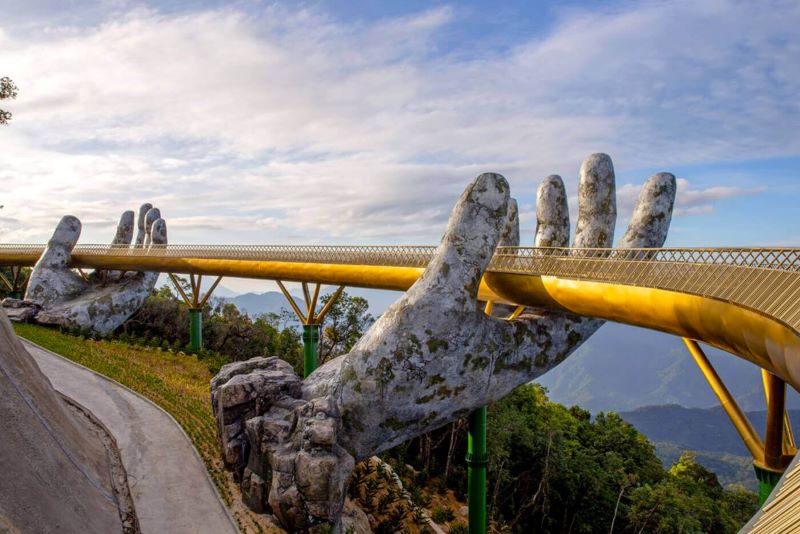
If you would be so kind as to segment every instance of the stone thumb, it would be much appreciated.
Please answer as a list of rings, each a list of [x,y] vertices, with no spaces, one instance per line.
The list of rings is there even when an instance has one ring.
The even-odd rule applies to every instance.
[[[443,291],[450,292],[465,309],[473,308],[481,278],[490,261],[509,219],[508,215],[510,188],[505,178],[499,174],[485,173],[477,177],[464,191],[451,213],[446,231],[430,263],[417,284],[419,290],[433,294]]]
[[[35,268],[67,268],[70,259],[70,255],[79,238],[81,231],[81,223],[78,218],[71,215],[65,215],[60,221],[55,230]]]

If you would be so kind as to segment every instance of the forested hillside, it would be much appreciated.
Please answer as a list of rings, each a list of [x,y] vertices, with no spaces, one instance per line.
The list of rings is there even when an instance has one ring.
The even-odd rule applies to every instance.
[[[692,409],[673,405],[643,407],[633,411],[620,413],[621,417],[632,424],[654,443],[657,455],[665,465],[670,465],[686,450],[694,451],[699,461],[716,473],[723,484],[739,483],[752,490],[756,489],[757,485],[752,466],[752,459],[730,420],[721,407],[706,409]],[[756,429],[762,432],[766,424],[766,411],[753,411],[746,414]],[[793,423],[795,435],[800,431],[800,410],[790,410],[790,418]]]
[[[592,420],[588,411],[576,407],[568,408],[550,401],[542,387],[532,384],[519,388],[503,400],[490,406],[488,415],[489,505],[498,531],[524,533],[609,532],[632,533],[645,532],[678,533],[696,532],[733,533],[755,512],[756,495],[740,487],[723,489],[715,474],[703,467],[692,454],[684,454],[668,469],[663,468],[648,439],[616,414],[601,414]],[[395,466],[411,465],[417,472],[415,479],[425,484],[420,494],[448,487],[463,499],[466,486],[466,473],[463,460],[466,448],[466,421],[462,420],[396,448],[388,454]]]

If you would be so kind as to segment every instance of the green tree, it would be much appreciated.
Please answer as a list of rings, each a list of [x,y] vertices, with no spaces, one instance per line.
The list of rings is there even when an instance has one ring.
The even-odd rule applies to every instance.
[[[16,99],[18,92],[18,88],[9,77],[2,77],[0,80],[0,100],[11,99]],[[0,108],[0,125],[5,125],[12,117],[12,113],[4,110]]]
[[[589,412],[578,407],[566,408],[549,400],[544,389],[534,383],[518,388],[504,399],[491,405],[488,414],[488,500],[491,520],[498,531],[514,533],[539,532],[545,534],[611,532],[621,534],[659,533],[664,534],[734,534],[756,510],[756,495],[741,488],[723,489],[714,474],[697,462],[693,454],[686,454],[669,470],[665,470],[647,439],[632,426],[614,413],[600,414],[593,418]],[[449,425],[391,451],[398,465],[411,464],[419,474],[416,479],[428,487],[410,487],[421,493],[445,485],[463,499],[466,486],[466,470],[463,463],[466,445],[465,424]]]
[[[11,267],[4,266],[0,266],[0,271],[5,279],[5,280],[0,280],[0,300],[10,296],[12,292],[10,287],[7,286],[5,281],[6,279],[10,284],[14,284],[14,273]],[[22,267],[19,276],[19,280],[21,283],[21,287],[19,288],[23,294],[32,268],[26,267]]]
[[[375,320],[368,311],[369,305],[366,299],[356,296],[350,296],[347,292],[343,292],[329,310],[321,325],[322,334],[319,346],[318,356],[320,365],[337,356],[349,352],[364,333]],[[331,293],[320,298],[323,306],[333,297]]]
[[[203,340],[206,351],[224,356],[229,361],[249,359],[258,356],[278,356],[292,364],[296,370],[302,367],[302,352],[299,333],[291,326],[279,327],[281,322],[277,314],[265,314],[254,319],[242,312],[233,304],[223,299],[212,298],[203,309]],[[169,346],[183,348],[188,344],[188,309],[170,285],[164,285],[153,292],[142,307],[115,333],[143,344],[151,344],[156,337],[161,345],[166,341]]]
[[[740,485],[733,485],[727,487],[724,492],[723,506],[727,515],[734,525],[744,525],[753,515],[758,508],[758,496],[753,492]]]

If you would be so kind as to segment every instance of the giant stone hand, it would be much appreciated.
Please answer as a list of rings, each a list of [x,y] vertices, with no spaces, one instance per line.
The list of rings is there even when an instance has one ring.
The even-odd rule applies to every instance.
[[[70,255],[80,236],[81,224],[76,217],[67,215],[62,218],[42,255],[34,267],[26,291],[25,300],[33,302],[42,307],[34,317],[37,322],[107,334],[117,328],[139,308],[150,294],[158,278],[158,272],[142,272],[94,271],[85,278],[69,268]],[[138,231],[135,247],[146,247],[167,244],[166,222],[160,217],[160,211],[149,204],[143,204],[139,210]],[[134,220],[134,211],[126,211],[121,216],[112,245],[120,247],[130,246],[133,238]]]
[[[268,507],[291,532],[318,532],[331,525],[338,531],[347,482],[354,463],[444,425],[498,399],[556,366],[602,325],[602,320],[563,313],[529,312],[512,321],[484,314],[477,302],[478,285],[498,244],[518,245],[519,234],[516,202],[510,198],[508,182],[498,174],[482,174],[467,187],[453,210],[444,237],[420,279],[376,321],[351,352],[329,362],[301,381],[286,363],[276,358],[259,358],[225,366],[212,382],[212,400],[220,428],[224,460],[241,482],[245,501],[258,512]],[[615,176],[609,156],[595,153],[584,162],[580,170],[579,211],[573,247],[611,247],[616,219]],[[674,175],[663,173],[651,177],[643,187],[621,247],[657,247],[663,245],[670,222],[676,189]],[[567,247],[570,232],[566,192],[560,176],[548,176],[538,189],[536,246]]]

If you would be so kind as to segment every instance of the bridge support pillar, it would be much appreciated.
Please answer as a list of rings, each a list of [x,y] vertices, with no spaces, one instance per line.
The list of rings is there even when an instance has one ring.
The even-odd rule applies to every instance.
[[[765,371],[762,374],[767,405],[767,416],[764,445],[764,465],[755,465],[756,476],[759,483],[759,502],[762,506],[777,484],[791,458],[796,451],[793,438],[789,432],[785,432],[786,423],[785,400],[786,383],[771,373]]]
[[[318,351],[321,325],[324,319],[341,295],[345,286],[339,286],[327,301],[319,312],[316,311],[321,285],[316,283],[312,294],[309,289],[308,283],[303,282],[302,287],[305,303],[305,314],[300,308],[294,298],[288,291],[281,280],[275,281],[303,326],[303,339],[304,349],[303,372],[304,378],[310,375],[318,366]]]
[[[24,287],[27,280],[24,274],[23,267],[19,266],[11,266],[10,271],[11,277],[6,276],[0,269],[0,281],[5,285],[9,292],[9,297],[16,299],[22,299],[24,296]]]
[[[754,464],[754,468],[758,484],[759,506],[763,506],[763,505],[774,489],[783,474],[783,471],[768,469],[764,467]]]
[[[696,341],[684,338],[685,343],[690,352],[753,457],[755,473],[759,484],[759,501],[762,506],[778,482],[797,450],[785,406],[785,383],[778,377],[762,369],[762,375],[767,406],[767,421],[763,441],[758,434],[725,385]]]
[[[202,309],[194,308],[189,308],[189,343],[191,351],[195,353],[199,352],[202,347]]]
[[[198,275],[190,274],[190,279],[189,284],[179,279],[173,274],[169,272],[169,276],[178,293],[189,309],[189,349],[194,353],[199,352],[202,348],[202,311],[211,295],[221,280],[222,276],[218,276],[212,285],[204,295],[201,294],[202,275]],[[186,290],[190,290],[189,294]]]
[[[309,376],[317,367],[318,361],[318,348],[320,324],[303,324],[303,331],[304,357],[303,376],[305,377]]]
[[[487,511],[486,507],[487,487],[487,430],[486,426],[487,416],[487,408],[484,406],[476,410],[469,416],[468,435],[468,446],[466,458],[468,477],[468,512],[469,534],[485,534],[487,530]]]

